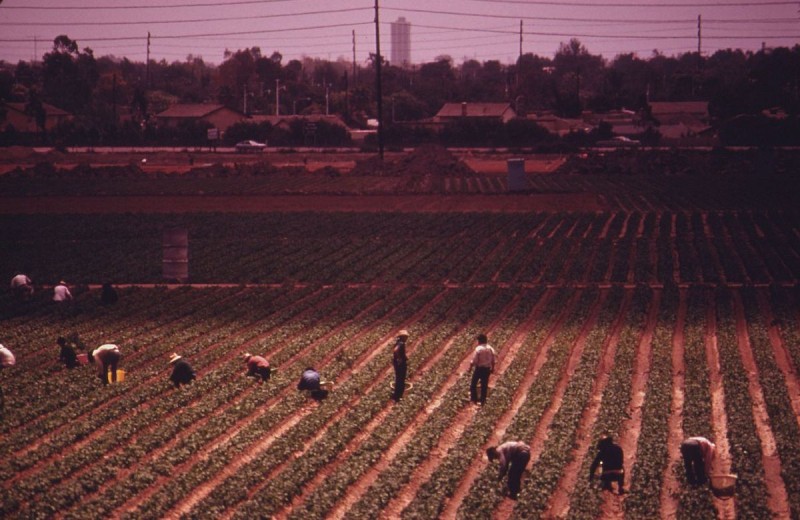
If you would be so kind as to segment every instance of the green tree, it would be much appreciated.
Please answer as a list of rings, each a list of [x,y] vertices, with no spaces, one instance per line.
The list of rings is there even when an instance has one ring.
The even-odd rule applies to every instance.
[[[91,48],[85,48],[82,52],[78,48],[78,44],[65,35],[60,35],[54,39],[53,48],[51,52],[45,54],[43,58],[43,95],[48,102],[72,112],[79,112],[84,110],[90,103],[93,97],[95,87],[99,78],[95,59]]]

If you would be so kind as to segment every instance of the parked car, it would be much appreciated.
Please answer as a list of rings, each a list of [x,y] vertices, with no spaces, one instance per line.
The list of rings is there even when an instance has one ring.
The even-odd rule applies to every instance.
[[[240,153],[253,152],[260,152],[264,150],[267,145],[253,140],[247,140],[239,142],[235,146],[235,150]]]
[[[638,140],[634,140],[624,136],[616,136],[611,139],[605,140],[601,140],[596,143],[596,146],[603,147],[633,147],[640,146],[641,142]]]

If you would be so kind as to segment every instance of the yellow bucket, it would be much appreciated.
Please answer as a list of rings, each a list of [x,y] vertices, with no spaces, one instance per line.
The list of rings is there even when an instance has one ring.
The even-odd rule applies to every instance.
[[[116,370],[117,379],[116,383],[122,383],[125,379],[125,371],[121,369]],[[110,373],[110,370],[107,374],[107,378],[109,383],[113,383],[111,371]]]

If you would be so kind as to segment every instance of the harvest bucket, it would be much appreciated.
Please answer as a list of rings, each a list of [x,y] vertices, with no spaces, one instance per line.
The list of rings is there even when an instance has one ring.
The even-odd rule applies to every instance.
[[[125,379],[125,371],[121,369],[116,370],[117,379],[117,383],[122,383]],[[112,383],[112,375],[110,371],[107,374],[107,378],[109,383]]]
[[[737,475],[731,474],[710,475],[710,487],[713,493],[717,498],[726,499],[733,497],[737,479]]]
[[[84,353],[76,355],[77,359],[79,365],[83,366],[87,364],[88,364],[88,355],[85,353]]]

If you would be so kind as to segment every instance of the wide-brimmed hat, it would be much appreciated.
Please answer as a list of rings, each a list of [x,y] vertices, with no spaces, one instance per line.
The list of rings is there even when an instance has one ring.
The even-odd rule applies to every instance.
[[[252,354],[250,353],[245,353],[244,352],[243,357],[246,362],[248,359],[252,357]]]
[[[65,281],[64,280],[60,280],[59,283],[59,285],[67,285]]]
[[[404,329],[403,329],[399,331],[398,336],[403,337],[408,337],[409,335],[409,334],[408,330]]]
[[[182,358],[183,357],[177,354],[178,353],[175,353],[171,354],[169,362],[171,364]]]

